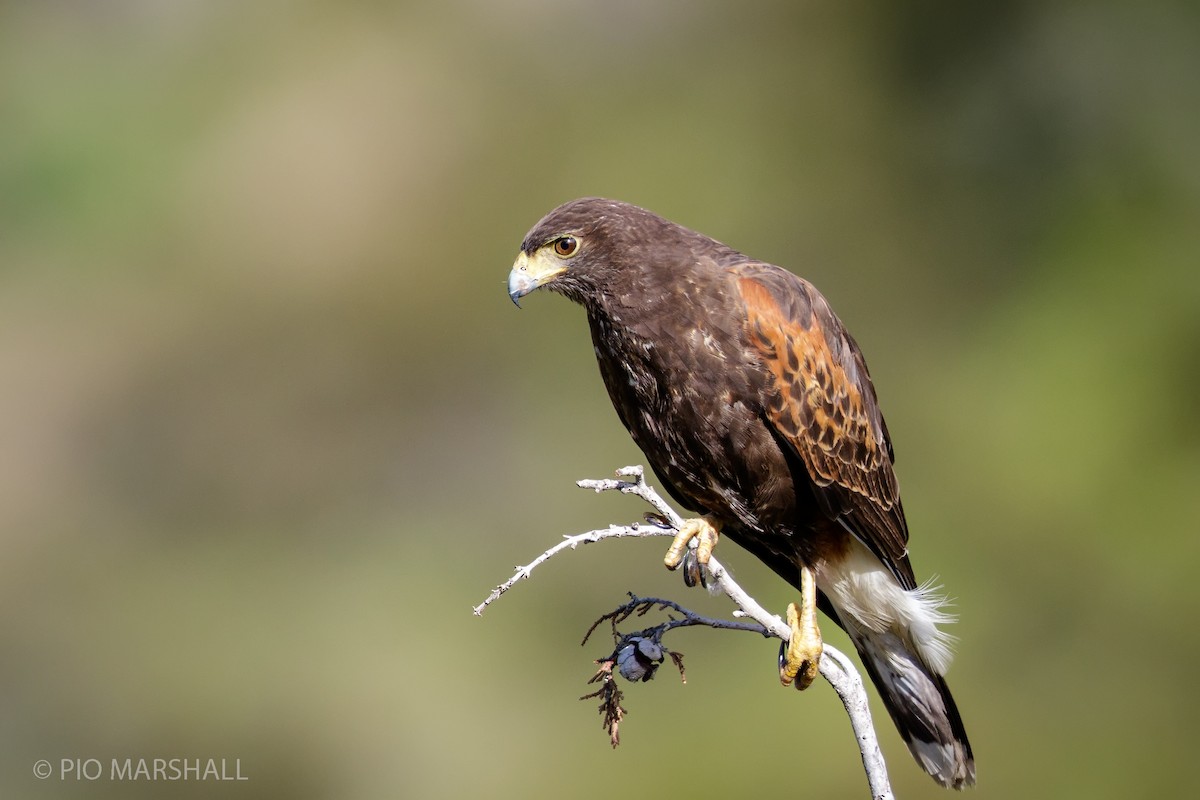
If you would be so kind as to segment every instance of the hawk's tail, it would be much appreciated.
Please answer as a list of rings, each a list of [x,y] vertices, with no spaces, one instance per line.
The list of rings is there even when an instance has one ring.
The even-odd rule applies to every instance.
[[[890,715],[917,762],[942,786],[960,789],[975,784],[975,767],[972,750],[957,708],[944,678],[930,669],[897,634],[890,631],[876,632],[859,627],[846,615],[841,615],[841,622],[854,642],[864,664],[883,700]]]

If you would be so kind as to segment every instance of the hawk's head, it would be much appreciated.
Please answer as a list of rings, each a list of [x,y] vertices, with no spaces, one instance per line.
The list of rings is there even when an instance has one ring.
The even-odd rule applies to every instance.
[[[618,285],[626,291],[645,282],[652,272],[669,274],[695,265],[701,256],[711,257],[729,249],[711,239],[667,220],[645,209],[623,202],[601,198],[584,198],[569,202],[553,210],[534,226],[526,236],[508,279],[509,294],[514,302],[543,285],[583,305],[603,292],[611,294]]]

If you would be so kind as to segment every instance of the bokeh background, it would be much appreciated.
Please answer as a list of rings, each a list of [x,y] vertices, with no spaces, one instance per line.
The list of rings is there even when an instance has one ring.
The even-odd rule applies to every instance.
[[[609,542],[555,559],[478,619],[470,611],[489,589],[562,535],[641,517],[636,500],[584,493],[571,484],[641,460],[605,399],[580,309],[547,294],[513,309],[503,283],[524,232],[558,202],[593,193],[632,201],[805,275],[825,292],[866,350],[894,436],[919,575],[939,575],[962,617],[952,680],[979,758],[979,798],[1196,796],[1200,511],[1200,17],[1193,3],[757,3],[448,0],[444,2],[45,0],[0,5],[0,797],[518,798],[865,797],[856,750],[834,694],[822,685],[802,696],[777,687],[774,644],[742,634],[676,633],[689,673],[628,688],[622,748],[610,751],[592,702],[577,702],[605,641],[579,648],[585,627],[631,592],[672,596],[710,614],[729,610],[660,569],[662,541]],[[145,784],[60,780],[61,758],[239,758],[245,783]],[[877,705],[897,796],[942,796],[916,768]],[[760,600],[782,611],[791,592],[732,546],[721,556]],[[39,782],[31,766],[44,757],[56,775]]]

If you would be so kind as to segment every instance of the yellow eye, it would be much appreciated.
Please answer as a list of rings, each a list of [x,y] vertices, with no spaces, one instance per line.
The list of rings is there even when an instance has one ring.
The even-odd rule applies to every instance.
[[[553,242],[553,248],[555,253],[561,257],[569,257],[575,254],[578,249],[578,240],[571,236],[564,236],[557,239]]]

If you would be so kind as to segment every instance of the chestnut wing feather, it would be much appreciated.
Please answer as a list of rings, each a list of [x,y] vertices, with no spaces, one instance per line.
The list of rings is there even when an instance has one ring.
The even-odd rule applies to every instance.
[[[763,264],[739,265],[736,283],[745,307],[746,337],[758,353],[768,375],[764,404],[769,424],[802,460],[812,481],[813,494],[825,515],[845,526],[879,557],[905,588],[914,588],[915,581],[907,553],[908,533],[893,467],[894,456],[888,434],[861,351],[815,287],[786,270]]]

